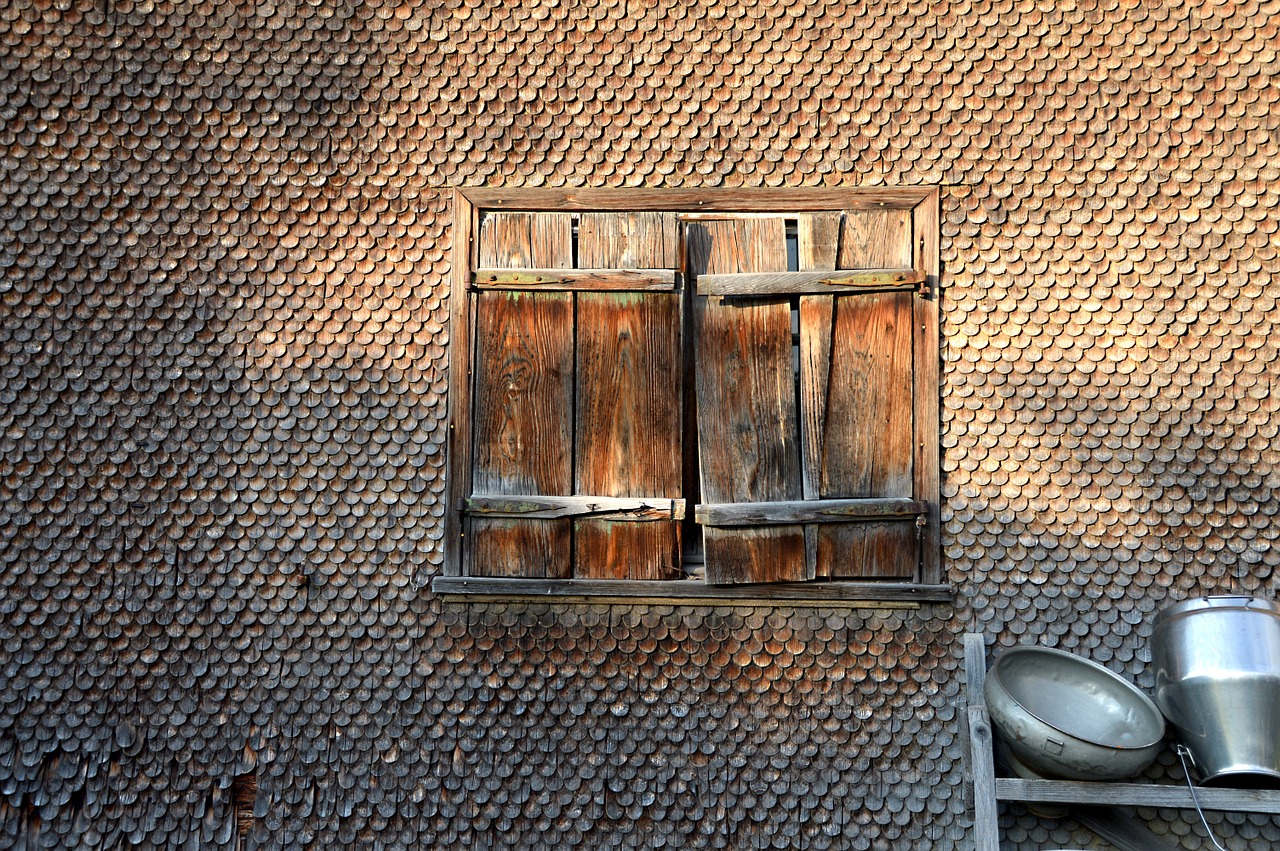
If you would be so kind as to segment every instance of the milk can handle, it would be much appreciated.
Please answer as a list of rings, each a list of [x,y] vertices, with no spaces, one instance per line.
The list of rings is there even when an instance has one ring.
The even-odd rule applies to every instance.
[[[1192,783],[1189,762],[1194,766],[1195,760],[1191,751],[1182,744],[1177,744],[1176,752],[1182,765],[1195,808],[1210,840],[1218,851],[1228,851],[1219,844],[1204,814],[1197,796],[1194,784]]]

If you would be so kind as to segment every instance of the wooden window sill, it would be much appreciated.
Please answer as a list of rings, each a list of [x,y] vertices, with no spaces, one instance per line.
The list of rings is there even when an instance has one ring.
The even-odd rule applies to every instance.
[[[879,608],[913,607],[925,604],[953,604],[955,591],[950,585],[854,580],[746,585],[708,585],[697,579],[664,581],[571,579],[565,580],[438,576],[432,580],[432,591],[446,598],[479,602],[508,599],[567,602],[640,604],[661,602],[668,603],[722,605],[786,605]]]

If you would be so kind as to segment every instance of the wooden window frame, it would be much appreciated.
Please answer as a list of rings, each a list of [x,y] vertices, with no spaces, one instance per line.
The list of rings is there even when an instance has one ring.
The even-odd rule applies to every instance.
[[[578,600],[590,602],[642,602],[647,601],[874,606],[951,602],[955,591],[942,582],[940,534],[939,347],[939,190],[935,187],[872,187],[832,189],[544,189],[461,188],[454,191],[449,384],[449,415],[443,572],[432,580],[432,591],[450,597]],[[912,303],[914,346],[914,497],[928,507],[923,515],[921,566],[915,581],[856,579],[740,585],[708,585],[697,579],[650,580],[628,579],[546,579],[463,576],[463,505],[468,496],[472,458],[472,385],[473,318],[471,310],[472,273],[478,266],[478,230],[481,214],[502,211],[538,213],[641,212],[677,211],[687,216],[773,214],[875,209],[909,211],[914,241],[914,281],[920,281]]]

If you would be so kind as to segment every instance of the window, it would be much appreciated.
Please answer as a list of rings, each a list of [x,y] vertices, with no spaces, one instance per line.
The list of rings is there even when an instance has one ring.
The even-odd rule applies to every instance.
[[[937,197],[935,189],[833,190],[460,190],[456,197],[451,339],[449,489],[444,572],[432,585],[440,593],[543,594],[709,598],[755,596],[798,599],[942,599],[938,540],[938,450]]]

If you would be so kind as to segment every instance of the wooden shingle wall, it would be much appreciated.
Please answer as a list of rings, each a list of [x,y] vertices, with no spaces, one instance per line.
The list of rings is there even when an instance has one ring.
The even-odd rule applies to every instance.
[[[1280,478],[1277,305],[1280,133],[1277,3],[978,0],[956,3],[664,2],[10,0],[0,4],[0,848],[964,848],[966,825],[958,712],[959,633],[977,628],[1002,645],[1035,640],[1083,653],[1147,685],[1150,616],[1164,601],[1222,589],[1273,594]],[[914,610],[443,603],[425,587],[441,561],[450,185],[641,186],[942,185],[944,561],[959,604]],[[1090,844],[1079,827],[1008,811],[1004,835],[1015,849]],[[1275,845],[1280,828],[1264,818],[1209,816],[1230,849]],[[1192,850],[1209,844],[1179,814],[1143,812],[1154,830]]]

